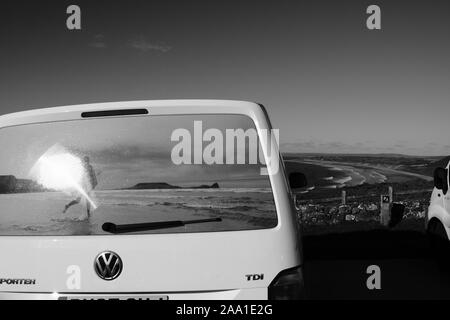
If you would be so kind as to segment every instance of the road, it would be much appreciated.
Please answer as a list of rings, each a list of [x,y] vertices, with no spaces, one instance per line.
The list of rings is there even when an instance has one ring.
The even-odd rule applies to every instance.
[[[305,282],[308,299],[450,299],[450,267],[440,265],[430,254],[428,241],[423,233],[410,231],[374,230],[370,231],[303,237],[305,264],[304,268]],[[366,272],[369,265],[376,265],[380,267],[381,275],[381,290],[369,290],[365,284],[370,275]]]

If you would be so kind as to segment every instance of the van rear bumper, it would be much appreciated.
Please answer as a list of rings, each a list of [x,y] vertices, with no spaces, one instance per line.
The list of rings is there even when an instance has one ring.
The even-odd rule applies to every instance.
[[[186,292],[168,293],[96,293],[43,293],[9,292],[0,292],[0,300],[268,300],[267,288],[253,288],[249,289],[241,289],[217,291]]]

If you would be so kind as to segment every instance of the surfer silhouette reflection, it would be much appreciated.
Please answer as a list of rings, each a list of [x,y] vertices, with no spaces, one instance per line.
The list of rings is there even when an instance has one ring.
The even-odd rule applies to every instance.
[[[85,195],[78,193],[77,198],[66,204],[63,212],[64,213],[71,207],[77,204],[81,204],[86,210],[83,212],[79,218],[79,220],[85,220],[90,218],[91,210],[91,204],[88,197],[91,197],[91,193],[98,184],[97,177],[93,167],[90,163],[90,158],[87,156],[85,156],[82,161],[83,167],[83,173],[80,186],[83,191],[84,189]]]

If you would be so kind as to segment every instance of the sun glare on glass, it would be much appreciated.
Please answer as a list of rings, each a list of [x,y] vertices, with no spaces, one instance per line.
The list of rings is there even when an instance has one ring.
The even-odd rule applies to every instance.
[[[49,156],[45,155],[39,159],[38,168],[38,182],[45,187],[51,189],[60,190],[73,189],[75,185],[79,185],[81,181],[84,169],[80,159],[68,153],[64,153]]]

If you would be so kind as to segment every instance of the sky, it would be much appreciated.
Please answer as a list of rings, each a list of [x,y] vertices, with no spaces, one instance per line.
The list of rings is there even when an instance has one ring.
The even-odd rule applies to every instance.
[[[282,152],[361,153],[395,153],[415,155],[450,155],[450,142],[446,133],[450,118],[450,25],[448,1],[363,1],[359,0],[323,1],[210,1],[8,1],[0,6],[0,114],[45,107],[97,102],[156,99],[198,98],[247,100],[259,102],[266,106],[274,127],[279,128]],[[66,29],[66,8],[71,4],[80,5],[82,30],[70,31]],[[367,30],[366,25],[366,7],[375,3],[381,7],[381,30]]]

